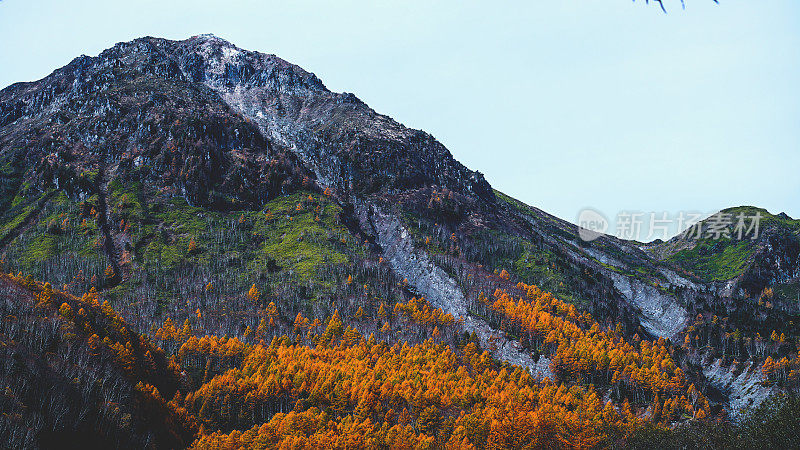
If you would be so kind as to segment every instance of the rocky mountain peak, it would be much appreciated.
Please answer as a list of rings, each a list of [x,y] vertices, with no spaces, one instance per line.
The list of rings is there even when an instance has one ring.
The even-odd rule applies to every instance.
[[[467,169],[455,160],[444,146],[426,132],[407,128],[388,117],[374,111],[352,94],[330,92],[316,75],[273,55],[244,50],[214,35],[204,34],[181,41],[147,37],[117,44],[94,58],[81,57],[47,77],[34,83],[18,84],[0,91],[0,126],[11,124],[19,119],[63,115],[64,110],[91,101],[105,106],[92,105],[93,115],[101,109],[123,111],[140,116],[142,105],[124,105],[126,98],[143,94],[155,101],[164,96],[172,98],[180,111],[187,111],[185,102],[189,91],[204,99],[202,103],[220,103],[248,124],[254,125],[270,146],[283,148],[300,158],[302,164],[313,172],[320,184],[346,195],[365,195],[431,186],[440,186],[471,197],[494,202],[493,191],[481,174]],[[168,124],[155,122],[153,132],[169,141]],[[82,114],[87,111],[79,107],[72,112]]]

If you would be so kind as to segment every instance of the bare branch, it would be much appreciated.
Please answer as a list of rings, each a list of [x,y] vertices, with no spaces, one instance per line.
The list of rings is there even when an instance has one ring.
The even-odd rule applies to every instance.
[[[663,0],[652,0],[654,3],[658,3],[660,7],[664,13],[668,13],[663,2]],[[680,0],[682,8],[683,9],[685,10],[685,0]],[[714,3],[719,4],[719,0],[712,0]],[[644,0],[646,4],[649,4],[651,0]],[[633,0],[634,2],[637,0]]]

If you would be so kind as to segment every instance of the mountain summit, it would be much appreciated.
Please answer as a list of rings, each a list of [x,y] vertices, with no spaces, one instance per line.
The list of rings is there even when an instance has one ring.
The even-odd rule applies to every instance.
[[[216,201],[212,194],[218,191],[250,204],[270,198],[288,174],[255,167],[286,151],[298,156],[319,182],[346,196],[436,185],[493,201],[493,191],[480,174],[466,169],[431,135],[407,128],[385,116],[377,113],[351,94],[331,93],[316,76],[275,56],[243,50],[213,35],[200,35],[181,42],[148,37],[117,45],[94,58],[80,57],[39,82],[16,84],[4,90],[0,111],[0,126],[23,120],[25,135],[3,136],[3,147],[22,147],[18,139],[46,139],[45,133],[53,134],[67,121],[82,120],[93,139],[81,139],[84,147],[104,148],[108,158],[171,165],[174,173],[159,172],[160,181],[184,192],[193,204],[208,205]],[[243,186],[249,195],[229,185],[235,171],[258,170],[258,174],[242,177],[242,183],[258,179],[270,182]],[[161,117],[173,119],[165,135],[155,136],[150,124]],[[178,151],[177,164],[163,153]],[[137,122],[135,134],[127,128]],[[58,176],[45,169],[45,176]],[[198,154],[191,150],[202,147]],[[204,122],[210,117],[214,124]]]

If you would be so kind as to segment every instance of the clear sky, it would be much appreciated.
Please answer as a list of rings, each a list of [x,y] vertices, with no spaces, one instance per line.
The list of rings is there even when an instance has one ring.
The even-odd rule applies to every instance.
[[[148,35],[177,39],[211,32],[243,48],[276,54],[317,74],[331,90],[352,92],[378,111],[436,136],[465,166],[482,171],[496,189],[573,222],[582,208],[593,207],[613,219],[621,211],[708,212],[745,203],[800,217],[800,1],[791,0],[689,0],[683,11],[678,0],[665,0],[669,15],[640,0],[475,1],[459,0],[416,1],[263,1],[105,1],[1,0],[0,5],[0,86],[41,78],[81,54],[94,55],[117,42]]]

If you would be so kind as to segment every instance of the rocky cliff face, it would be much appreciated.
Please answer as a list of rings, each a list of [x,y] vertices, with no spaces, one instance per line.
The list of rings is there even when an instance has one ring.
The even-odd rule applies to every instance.
[[[365,194],[386,190],[421,187],[433,184],[476,195],[488,201],[493,199],[492,190],[479,173],[470,171],[454,160],[447,149],[427,133],[406,128],[389,117],[375,112],[352,94],[330,92],[316,76],[275,56],[243,50],[226,41],[210,35],[204,35],[182,42],[148,39],[147,44],[154,46],[176,64],[187,79],[204,85],[216,92],[234,109],[257,125],[264,135],[291,149],[315,172],[320,182],[346,193]]]

